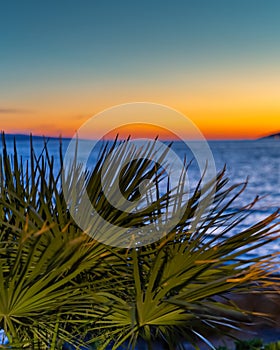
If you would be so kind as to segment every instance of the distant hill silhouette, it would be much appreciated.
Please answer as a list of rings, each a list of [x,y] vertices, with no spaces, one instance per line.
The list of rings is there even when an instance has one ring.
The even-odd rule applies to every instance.
[[[6,141],[7,140],[16,139],[17,141],[28,140],[30,139],[30,136],[32,136],[32,139],[35,140],[58,140],[61,138],[58,136],[50,136],[31,134],[24,134],[14,133],[16,134],[10,133],[4,133]],[[1,140],[3,131],[0,131],[0,142]],[[72,138],[66,137],[61,137],[64,139],[70,139]]]
[[[259,140],[269,140],[267,139],[274,140],[279,140],[280,142],[280,132],[272,134],[259,138]]]

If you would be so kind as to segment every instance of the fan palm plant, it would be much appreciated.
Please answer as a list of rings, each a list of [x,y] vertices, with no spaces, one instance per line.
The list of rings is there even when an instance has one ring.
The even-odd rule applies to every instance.
[[[3,155],[0,160],[1,177],[0,190],[1,235],[0,252],[0,328],[3,328],[12,348],[56,349],[66,340],[73,343],[77,342],[77,334],[68,331],[66,324],[79,320],[79,314],[89,314],[95,302],[92,295],[87,297],[87,283],[76,284],[74,278],[82,272],[97,265],[100,260],[100,256],[108,254],[103,246],[97,244],[72,223],[66,209],[63,197],[57,185],[59,178],[59,174],[55,175],[53,163],[47,151],[37,159],[31,142],[31,167],[24,168],[19,161],[15,144],[13,159],[8,156],[5,138],[3,136]],[[96,271],[101,267],[96,266]]]
[[[226,210],[243,190],[244,186],[234,195],[237,185],[223,191],[224,183],[222,172],[215,182],[217,191],[215,195],[213,208],[207,219],[197,220],[196,202],[200,196],[195,191],[185,215],[176,227],[166,238],[151,245],[129,250],[121,256],[126,263],[126,275],[115,275],[114,285],[118,287],[110,292],[101,293],[112,305],[109,313],[95,322],[92,333],[103,330],[94,340],[100,344],[100,349],[104,349],[109,345],[113,350],[125,343],[133,349],[142,338],[151,350],[156,342],[164,344],[171,350],[188,341],[194,345],[202,341],[214,348],[206,337],[210,334],[228,334],[231,329],[242,330],[242,325],[249,322],[249,315],[259,315],[241,309],[233,302],[234,296],[244,293],[273,293],[273,288],[280,283],[274,277],[275,268],[272,257],[264,256],[249,258],[251,252],[262,245],[273,241],[278,237],[279,225],[275,221],[280,216],[276,213],[248,228],[232,235],[230,231],[245,219],[248,210],[253,203],[233,213]],[[191,224],[191,218],[198,221],[195,231],[187,231]]]
[[[265,256],[250,258],[248,254],[261,245],[269,243],[278,237],[278,212],[249,228],[232,233],[246,216],[254,202],[234,212],[229,209],[246,186],[240,185],[228,186],[223,171],[212,180],[204,185],[200,182],[183,205],[184,186],[173,189],[167,188],[163,194],[159,190],[159,185],[166,175],[161,170],[145,157],[153,148],[148,145],[139,156],[139,160],[131,162],[125,170],[120,181],[120,187],[124,195],[131,203],[139,197],[139,185],[148,178],[152,178],[156,188],[156,194],[148,208],[129,216],[109,204],[102,190],[101,183],[102,168],[107,157],[116,149],[117,143],[104,146],[94,168],[79,179],[80,169],[76,163],[66,179],[63,170],[63,153],[60,145],[60,164],[57,171],[46,144],[41,155],[37,156],[30,138],[30,161],[25,166],[20,160],[15,142],[13,156],[8,155],[5,138],[3,134],[3,151],[0,161],[0,226],[1,230],[0,251],[0,326],[4,331],[13,349],[62,349],[65,342],[71,343],[74,349],[86,344],[102,349],[108,347],[114,349],[124,345],[133,349],[141,338],[152,350],[154,342],[160,342],[172,349],[187,340],[196,345],[200,339],[210,345],[206,334],[214,331],[228,333],[228,329],[240,327],[240,323],[248,321],[249,312],[239,309],[230,299],[235,293],[266,291],[272,283],[273,261]],[[139,247],[126,249],[100,243],[95,236],[85,234],[72,218],[63,194],[62,183],[72,189],[86,189],[92,205],[102,218],[121,228],[112,232],[112,245],[131,227],[140,229],[151,223],[156,227],[158,218],[167,215],[169,209],[181,204],[183,208],[181,218],[167,235],[161,234],[158,241]],[[100,224],[97,220],[92,226],[98,238]],[[127,149],[123,148],[123,153],[115,153],[115,157],[127,157]],[[207,211],[197,210],[206,207]]]

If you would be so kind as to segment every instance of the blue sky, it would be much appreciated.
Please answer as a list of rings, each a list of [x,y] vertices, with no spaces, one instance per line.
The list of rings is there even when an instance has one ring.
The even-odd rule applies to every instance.
[[[265,91],[260,87],[256,95],[272,95],[273,100],[267,109],[274,108],[276,115],[280,108],[275,103],[277,82],[280,76],[279,68],[280,56],[280,2],[275,0],[263,1],[259,0],[227,1],[218,0],[174,1],[80,1],[66,0],[54,1],[13,0],[0,3],[0,42],[1,48],[0,71],[0,116],[6,129],[12,130],[25,113],[29,113],[24,129],[36,130],[36,119],[41,118],[46,121],[46,127],[52,128],[48,120],[54,120],[56,111],[61,121],[60,132],[66,120],[91,113],[114,104],[142,100],[169,104],[184,111],[193,113],[199,100],[207,104],[207,96],[211,99],[212,91],[225,91],[234,85],[237,97],[249,91],[244,80],[252,80],[252,85],[264,83]],[[195,110],[194,119],[207,119],[207,115],[199,117]],[[269,128],[275,128],[275,116],[273,111],[273,120]],[[233,118],[231,112],[224,118]],[[262,104],[268,104],[267,97]],[[14,121],[9,124],[9,117]]]

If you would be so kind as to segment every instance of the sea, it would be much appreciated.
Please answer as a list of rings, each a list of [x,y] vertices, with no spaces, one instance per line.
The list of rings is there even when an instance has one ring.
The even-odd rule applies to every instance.
[[[232,205],[234,210],[240,208],[253,201],[257,195],[260,199],[253,208],[249,209],[249,214],[246,220],[242,223],[236,229],[240,230],[252,225],[268,216],[280,208],[280,140],[268,139],[260,140],[242,140],[208,141],[207,145],[213,157],[216,172],[221,171],[226,165],[226,176],[229,180],[228,185],[231,185],[248,181],[246,189],[237,199]],[[201,175],[201,170],[196,163],[196,157],[187,146],[191,143],[179,141],[174,141],[171,145],[169,140],[168,142],[164,142],[181,160],[186,159],[187,164],[190,160],[190,165],[187,173],[190,186],[195,186]],[[24,163],[30,158],[30,140],[29,136],[23,135],[6,135],[6,141],[8,152],[12,158],[14,151],[14,138],[16,141],[18,154]],[[33,144],[35,151],[38,157],[42,152],[45,144],[47,142],[48,151],[56,160],[56,165],[58,168],[59,160],[59,147],[60,139],[54,138],[33,137]],[[280,240],[261,247],[253,253],[257,255],[265,255],[279,253],[280,247]],[[96,161],[101,147],[97,147],[93,152],[91,158],[91,167]],[[65,153],[71,139],[61,139],[63,152]],[[3,144],[1,139],[0,144],[2,154]]]

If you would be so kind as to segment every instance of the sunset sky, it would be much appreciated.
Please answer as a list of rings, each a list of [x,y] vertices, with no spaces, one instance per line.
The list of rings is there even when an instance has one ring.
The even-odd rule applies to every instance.
[[[114,105],[142,101],[164,104],[188,116],[208,139],[253,138],[280,130],[280,0],[143,0],[139,1],[105,0],[62,0],[56,1],[12,0],[0,2],[0,129],[8,133],[27,133],[70,136],[91,116]]]

